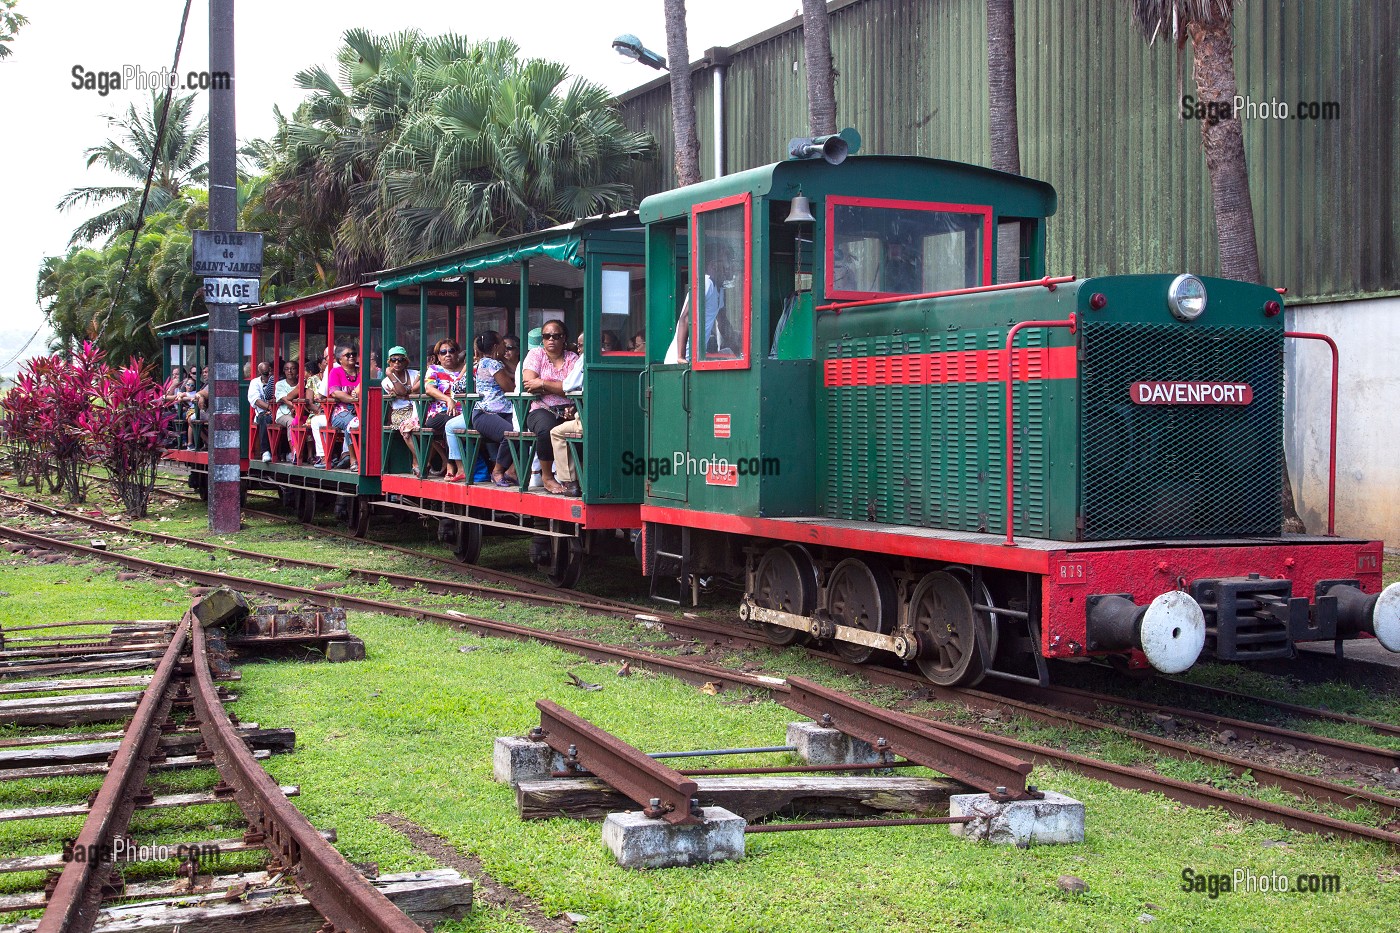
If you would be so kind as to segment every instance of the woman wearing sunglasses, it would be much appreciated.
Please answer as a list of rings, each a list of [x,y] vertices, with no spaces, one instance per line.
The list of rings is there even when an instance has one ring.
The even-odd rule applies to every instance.
[[[563,394],[563,380],[579,359],[578,354],[568,349],[568,333],[562,321],[545,322],[542,329],[542,346],[529,352],[523,366],[523,387],[538,398],[532,402],[526,421],[527,429],[536,435],[535,453],[540,462],[541,481],[545,489],[552,494],[564,494],[564,488],[555,477],[550,431],[564,420],[563,414],[569,403]]]
[[[434,350],[434,361],[428,366],[424,379],[424,391],[433,400],[425,416],[424,427],[435,431],[434,447],[440,449],[440,455],[447,465],[443,477],[447,482],[466,481],[467,475],[457,465],[449,461],[445,444],[445,426],[449,420],[457,416],[459,407],[455,395],[465,391],[465,374],[468,362],[458,343],[450,337],[437,341]]]
[[[389,415],[389,425],[400,432],[412,459],[412,476],[421,478],[421,469],[413,436],[419,427],[413,396],[420,390],[420,371],[410,369],[406,350],[399,345],[389,350],[388,365],[381,384],[385,397],[392,400]]]

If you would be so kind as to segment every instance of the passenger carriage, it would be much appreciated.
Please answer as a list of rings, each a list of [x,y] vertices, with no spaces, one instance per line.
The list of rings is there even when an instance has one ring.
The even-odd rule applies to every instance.
[[[379,495],[379,383],[369,372],[375,360],[382,361],[381,332],[381,302],[373,285],[350,285],[291,300],[249,309],[250,360],[255,374],[258,362],[271,363],[273,380],[280,380],[284,361],[297,362],[301,396],[293,405],[293,425],[268,425],[269,443],[266,451],[260,446],[253,408],[246,402],[247,382],[242,383],[241,401],[246,477],[258,485],[280,489],[284,501],[295,506],[301,519],[310,521],[319,506],[332,502],[358,534],[364,535],[369,516],[369,503]],[[306,388],[307,360],[320,360],[327,348],[352,347],[359,357],[360,401],[353,406],[355,420],[344,431],[315,422]],[[348,441],[353,468],[335,468],[336,456]],[[316,465],[317,440],[328,455],[323,465]]]
[[[443,337],[453,337],[470,355],[476,336],[490,330],[521,339],[521,359],[511,400],[515,429],[507,435],[519,483],[506,489],[485,481],[452,483],[430,474],[432,432],[423,428],[415,439],[425,475],[414,477],[402,436],[390,426],[382,429],[382,508],[435,516],[453,525],[458,556],[471,563],[478,557],[483,529],[532,534],[532,558],[557,584],[570,585],[579,578],[584,554],[611,545],[631,546],[630,530],[638,527],[643,478],[620,467],[626,451],[642,456],[644,434],[640,400],[645,357],[621,345],[641,329],[644,263],[641,228],[634,213],[586,219],[526,235],[478,245],[447,256],[379,273],[378,288],[384,299],[383,345],[407,348],[412,369],[426,372],[432,347]],[[536,436],[523,428],[533,396],[522,390],[520,373],[534,337],[548,321],[563,321],[572,341],[585,332],[583,389],[569,397],[581,413],[582,437],[569,442],[581,489],[580,497],[552,495],[530,481]],[[467,431],[465,463],[472,469],[482,445],[478,432]],[[468,377],[460,403],[468,413],[479,396]],[[414,401],[420,423],[424,421],[429,399],[421,394]],[[603,350],[604,332],[611,332],[619,348]],[[381,419],[387,419],[388,399],[381,401]]]

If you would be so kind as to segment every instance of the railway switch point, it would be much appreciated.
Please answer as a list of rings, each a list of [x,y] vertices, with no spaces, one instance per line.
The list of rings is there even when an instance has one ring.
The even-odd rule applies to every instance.
[[[326,660],[331,663],[336,663],[365,660],[366,656],[366,649],[362,639],[353,636],[348,638],[327,642],[325,650]]]
[[[882,760],[881,755],[868,742],[845,734],[834,728],[825,727],[815,722],[793,722],[788,724],[786,736],[787,744],[796,748],[796,753],[808,764],[879,764]]]
[[[950,816],[974,816],[974,821],[964,824],[953,823],[949,827],[952,833],[974,841],[987,841],[993,844],[1018,846],[1083,843],[1084,839],[1085,808],[1083,803],[1057,792],[1044,791],[1043,799],[999,801],[988,794],[957,794],[950,797]]]
[[[703,819],[697,823],[676,825],[663,819],[650,818],[638,811],[609,814],[603,824],[602,838],[621,867],[634,869],[678,867],[743,859],[745,852],[745,820],[728,810],[714,806],[699,808]]]
[[[549,779],[554,772],[565,769],[565,760],[563,755],[551,749],[547,742],[515,737],[498,737],[495,741],[493,756],[493,773],[495,781],[515,787],[524,782]]]

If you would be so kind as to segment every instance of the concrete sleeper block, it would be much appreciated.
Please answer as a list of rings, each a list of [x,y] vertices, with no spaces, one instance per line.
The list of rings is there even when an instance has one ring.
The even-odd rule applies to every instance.
[[[881,761],[880,756],[869,743],[842,733],[836,729],[821,726],[813,722],[793,722],[788,725],[786,737],[788,745],[796,747],[798,755],[809,764],[875,764]]]
[[[547,779],[556,771],[564,769],[564,757],[545,743],[517,737],[497,737],[493,752],[493,774],[496,781],[514,786],[524,781]]]
[[[660,819],[652,819],[637,811],[608,814],[602,829],[602,838],[621,867],[634,869],[677,867],[742,859],[745,852],[745,820],[724,808],[704,807],[702,823],[677,826]]]
[[[1053,791],[1044,791],[1044,798],[1009,801],[995,801],[987,794],[959,794],[950,796],[950,816],[975,816],[975,820],[966,824],[949,824],[952,834],[973,840],[985,840],[995,844],[1021,846],[1055,844],[1075,844],[1084,842],[1085,809],[1083,803]]]

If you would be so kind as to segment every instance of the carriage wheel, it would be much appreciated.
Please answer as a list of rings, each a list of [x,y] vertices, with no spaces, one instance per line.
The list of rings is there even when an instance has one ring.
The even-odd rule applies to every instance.
[[[453,551],[457,559],[463,563],[474,564],[478,562],[480,555],[482,539],[482,526],[476,522],[463,521],[455,523],[456,527]]]
[[[316,508],[316,491],[309,489],[302,489],[300,495],[297,513],[298,520],[306,524],[314,523]]]
[[[356,538],[364,538],[367,534],[371,512],[370,497],[363,495],[358,495],[350,500],[348,522],[349,529]]]
[[[857,558],[847,558],[834,567],[828,582],[826,594],[826,609],[834,623],[886,635],[892,630],[895,613],[895,591],[893,582],[887,570],[878,565],[872,566]],[[839,640],[833,645],[837,654],[851,663],[864,663],[873,655],[875,648]]]
[[[937,684],[945,686],[967,686],[977,683],[985,676],[986,664],[977,640],[978,617],[966,588],[955,576],[942,570],[926,574],[916,586],[911,598],[909,617],[911,626],[920,642],[920,653],[917,663],[924,675]]]
[[[775,547],[768,550],[761,559],[755,573],[754,588],[751,598],[757,606],[809,617],[814,609],[816,590],[814,571],[804,552],[783,547]],[[762,624],[761,629],[765,637],[776,645],[787,646],[799,640],[804,633],[800,630],[773,624]]]
[[[532,554],[539,554],[538,566],[554,586],[562,588],[572,588],[578,581],[581,575],[583,560],[583,550],[582,541],[576,537],[551,537],[544,539],[541,546],[532,548]]]

